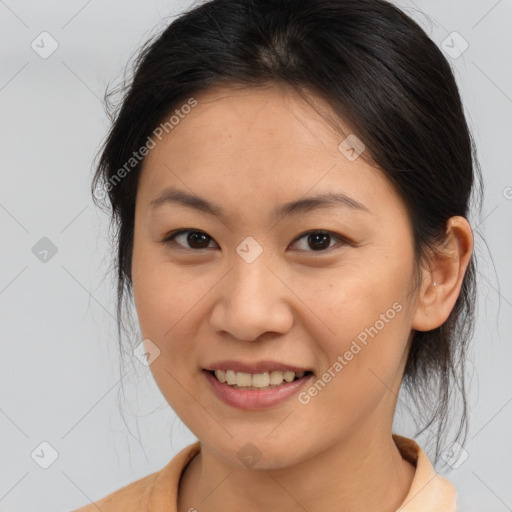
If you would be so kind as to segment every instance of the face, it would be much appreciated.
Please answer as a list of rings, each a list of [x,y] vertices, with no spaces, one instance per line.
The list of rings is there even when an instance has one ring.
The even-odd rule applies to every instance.
[[[133,292],[140,327],[148,352],[158,354],[150,366],[159,389],[175,412],[205,446],[234,465],[242,465],[241,452],[254,450],[260,458],[258,467],[277,468],[294,464],[365,432],[368,436],[375,430],[390,428],[406,357],[415,307],[410,295],[413,285],[414,267],[412,230],[405,206],[383,173],[339,144],[344,140],[311,106],[291,90],[274,87],[263,90],[212,89],[196,97],[197,102],[147,155],[138,185],[132,267]],[[242,389],[221,382],[206,369],[240,370],[241,374],[230,374]],[[275,379],[300,377],[299,369],[306,372],[301,379],[270,388],[255,388]],[[296,375],[273,373],[279,369],[296,368]],[[185,200],[185,195],[192,195],[196,201]]]

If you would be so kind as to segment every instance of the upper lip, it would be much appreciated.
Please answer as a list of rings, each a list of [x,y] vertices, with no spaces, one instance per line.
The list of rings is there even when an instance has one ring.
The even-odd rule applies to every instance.
[[[292,371],[296,373],[301,372],[313,371],[307,368],[269,360],[247,363],[240,361],[229,360],[225,361],[220,361],[213,363],[204,369],[209,371],[220,370],[225,370],[223,371],[232,370],[237,372],[256,373],[261,373],[273,371]]]

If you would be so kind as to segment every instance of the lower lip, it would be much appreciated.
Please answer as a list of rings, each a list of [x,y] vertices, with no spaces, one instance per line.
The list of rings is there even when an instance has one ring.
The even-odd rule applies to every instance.
[[[314,374],[309,374],[289,383],[283,384],[274,388],[258,390],[244,390],[232,387],[225,383],[221,383],[213,374],[206,370],[202,370],[205,375],[217,397],[227,404],[240,409],[249,410],[255,410],[264,409],[279,404],[291,396],[297,393]]]

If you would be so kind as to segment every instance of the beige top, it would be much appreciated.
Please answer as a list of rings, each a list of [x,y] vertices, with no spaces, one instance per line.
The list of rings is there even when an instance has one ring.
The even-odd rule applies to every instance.
[[[198,441],[182,449],[163,469],[138,480],[118,490],[96,502],[78,509],[72,512],[141,512],[177,512],[177,492],[181,475],[187,464],[201,449]],[[393,434],[393,438],[403,457],[417,467],[409,492],[401,505],[396,512],[455,512],[457,495],[456,490],[451,482],[437,474],[426,454],[415,441],[398,435]]]

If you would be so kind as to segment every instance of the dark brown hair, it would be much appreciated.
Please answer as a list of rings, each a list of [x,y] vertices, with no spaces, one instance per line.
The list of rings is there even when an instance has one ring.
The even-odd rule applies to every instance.
[[[408,209],[413,230],[418,277],[420,266],[444,239],[447,220],[453,216],[468,217],[477,180],[480,192],[476,197],[480,211],[483,186],[474,143],[467,125],[460,96],[450,65],[439,49],[418,24],[392,4],[382,0],[212,0],[192,8],[172,21],[163,32],[143,46],[133,64],[131,78],[106,97],[112,120],[112,127],[103,145],[92,187],[96,204],[105,207],[98,198],[98,190],[106,192],[112,209],[113,238],[116,248],[118,334],[121,338],[124,299],[131,294],[131,264],[137,184],[142,162],[136,162],[127,170],[126,163],[144,144],[161,121],[190,97],[217,85],[237,87],[263,87],[270,84],[281,84],[295,89],[305,97],[316,96],[325,100],[332,110],[367,147],[362,157],[380,168],[395,187]],[[418,408],[422,432],[435,426],[435,460],[440,456],[453,396],[459,396],[458,404],[462,408],[456,437],[463,445],[469,428],[464,372],[466,350],[473,331],[476,298],[475,259],[473,255],[463,281],[461,292],[449,317],[441,326],[428,332],[415,332],[405,370],[403,384]],[[114,110],[109,103],[110,94],[120,93],[123,98]],[[121,180],[118,172],[124,167]]]

